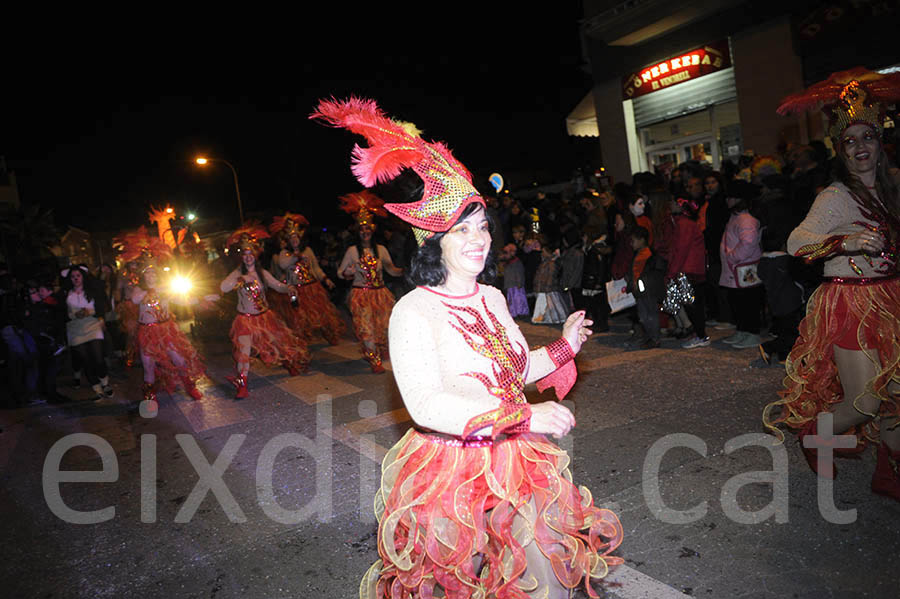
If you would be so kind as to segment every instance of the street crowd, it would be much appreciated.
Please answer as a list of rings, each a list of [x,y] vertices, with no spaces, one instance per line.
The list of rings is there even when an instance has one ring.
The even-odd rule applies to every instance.
[[[731,331],[723,341],[735,348],[760,348],[753,366],[781,365],[794,342],[805,301],[821,280],[821,267],[789,255],[785,247],[788,234],[802,221],[817,194],[829,184],[829,156],[824,144],[789,148],[780,156],[742,156],[737,164],[725,161],[721,172],[695,160],[682,163],[667,173],[637,172],[630,183],[604,184],[604,179],[580,173],[559,193],[484,193],[492,229],[492,253],[498,268],[494,285],[503,290],[513,317],[537,324],[560,325],[574,311],[584,309],[599,334],[608,330],[612,314],[629,322],[630,337],[622,344],[627,351],[658,348],[663,337],[675,339],[685,350],[709,345],[708,327]],[[4,405],[11,407],[43,399],[50,402],[67,401],[55,383],[60,372],[72,371],[71,386],[99,385],[97,397],[113,395],[108,376],[109,369],[139,365],[139,356],[116,307],[130,300],[128,275],[107,262],[95,270],[77,264],[58,273],[46,272],[21,280],[3,272],[3,333],[8,390]],[[346,250],[357,245],[359,222],[340,230],[318,230],[308,236],[324,280],[339,282],[328,291],[335,306],[346,306],[353,286],[337,273]],[[410,227],[397,218],[377,216],[371,227],[375,246],[381,246],[399,270],[382,275],[387,288],[397,300],[413,288],[402,273],[416,250]],[[72,344],[66,333],[66,322],[75,316],[66,302],[75,287],[86,290],[102,325],[87,342]],[[693,301],[671,315],[661,310],[668,282],[684,272],[693,288]],[[283,280],[287,271],[277,258],[288,242],[283,236],[269,238],[261,245],[260,261]],[[207,266],[210,272],[227,274],[234,252]],[[609,292],[633,298],[611,308]],[[737,274],[744,264],[751,267],[747,283]],[[196,323],[209,323],[209,315]]]

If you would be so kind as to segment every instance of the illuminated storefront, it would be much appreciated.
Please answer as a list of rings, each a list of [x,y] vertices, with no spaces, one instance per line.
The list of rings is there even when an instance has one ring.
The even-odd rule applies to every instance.
[[[736,160],[742,151],[740,121],[730,45],[727,39],[703,45],[657,61],[622,78],[622,99],[632,171],[666,171],[686,161],[700,161],[719,169],[724,158]]]

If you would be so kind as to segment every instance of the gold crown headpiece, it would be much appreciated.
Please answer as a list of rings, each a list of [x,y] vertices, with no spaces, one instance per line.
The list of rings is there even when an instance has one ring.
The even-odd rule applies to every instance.
[[[900,73],[893,73],[885,75],[859,67],[834,73],[826,80],[812,85],[805,91],[786,97],[776,111],[782,115],[794,114],[809,110],[821,109],[828,118],[828,134],[834,140],[839,140],[845,129],[856,124],[865,124],[874,128],[880,138],[882,134],[886,112],[886,106],[900,99]]]

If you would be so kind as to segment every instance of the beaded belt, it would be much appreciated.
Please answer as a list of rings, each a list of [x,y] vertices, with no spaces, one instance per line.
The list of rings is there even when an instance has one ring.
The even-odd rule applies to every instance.
[[[269,308],[267,308],[258,313],[250,313],[238,312],[238,315],[242,316],[253,317],[259,316],[267,312]]]
[[[488,436],[473,436],[465,438],[460,436],[447,434],[414,427],[416,431],[428,440],[432,442],[452,447],[473,448],[491,447],[497,442],[507,440],[515,437],[518,435],[512,435],[500,434],[495,440]]]
[[[140,322],[138,323],[142,326],[154,326],[158,324],[162,324],[167,322],[171,319],[164,319],[166,320],[152,322],[148,323]]]
[[[858,286],[877,284],[897,279],[900,275],[900,273],[895,273],[895,274],[879,277],[824,277],[822,282],[849,285],[860,285]]]
[[[354,285],[353,288],[356,289],[378,289],[386,287],[384,285],[374,286],[358,286]]]

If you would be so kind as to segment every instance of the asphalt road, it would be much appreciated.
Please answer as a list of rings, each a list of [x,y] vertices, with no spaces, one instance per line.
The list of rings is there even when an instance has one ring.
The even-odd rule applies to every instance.
[[[200,386],[206,397],[198,403],[181,394],[161,396],[158,416],[144,417],[139,409],[141,370],[115,370],[116,401],[101,407],[85,400],[89,392],[62,389],[75,400],[61,405],[38,404],[0,412],[0,513],[4,515],[0,586],[5,597],[354,598],[363,573],[377,557],[372,500],[382,455],[411,425],[390,373],[372,375],[349,338],[339,346],[313,345],[313,375],[290,377],[286,371],[253,365],[249,399],[237,403],[224,377],[231,369],[230,347],[214,336],[203,341],[211,378]],[[571,452],[573,479],[592,490],[595,503],[617,511],[626,534],[618,553],[626,560],[597,590],[608,598],[892,598],[897,597],[900,505],[868,491],[875,455],[838,462],[839,475],[832,488],[819,489],[792,435],[779,447],[762,435],[761,410],[780,388],[784,368],[751,369],[755,350],[735,350],[718,341],[729,333],[716,330],[712,346],[686,351],[667,338],[657,350],[625,352],[628,320],[617,316],[609,333],[596,335],[578,357],[579,380],[569,397],[579,425],[561,444]],[[541,345],[559,336],[558,327],[521,324],[531,345]],[[57,483],[57,471],[89,471],[78,481]]]

